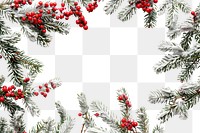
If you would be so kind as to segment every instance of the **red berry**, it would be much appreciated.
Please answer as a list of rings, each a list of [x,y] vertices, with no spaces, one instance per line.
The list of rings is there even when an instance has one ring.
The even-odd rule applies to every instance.
[[[159,1],[157,0],[153,0],[154,3],[157,3]]]
[[[44,29],[44,25],[40,25],[39,27],[40,29]]]
[[[124,128],[125,126],[125,124],[123,123],[121,123],[121,127]]]
[[[46,92],[49,93],[50,91],[50,89],[48,88],[46,88]]]
[[[60,19],[63,19],[64,17],[64,15],[62,13],[60,16]]]
[[[54,3],[52,2],[50,2],[50,7],[53,7],[54,5]]]
[[[26,0],[23,0],[22,3],[24,6],[26,4]]]
[[[78,4],[78,2],[74,2],[74,5],[77,6]]]
[[[18,100],[20,98],[16,96],[15,99],[16,100]]]
[[[67,20],[70,18],[68,17],[64,18]]]
[[[123,98],[120,94],[120,96],[118,96],[118,100],[120,101],[124,99]]]
[[[38,16],[39,17],[41,18],[42,17],[42,13],[39,13]]]
[[[88,26],[86,25],[82,28],[85,30],[89,29],[88,28]]]
[[[76,24],[80,24],[80,21],[78,20],[76,20]]]
[[[46,2],[44,6],[46,7],[44,8],[46,8],[50,5]]]
[[[129,105],[130,103],[127,99],[125,103],[127,105]]]
[[[138,123],[136,122],[132,122],[132,126],[134,127],[138,126]]]
[[[41,9],[38,11],[41,13],[43,13],[43,10]]]
[[[42,95],[46,98],[47,97],[47,93],[45,93]]]
[[[0,97],[0,102],[4,102],[4,100],[5,100],[3,96]]]
[[[12,97],[16,96],[15,95],[14,92],[11,92],[10,95]]]
[[[50,14],[52,12],[49,10],[47,10],[47,14]]]
[[[37,92],[32,93],[36,96],[38,96],[40,94]]]
[[[55,17],[57,15],[53,13],[52,16],[53,17]]]
[[[40,84],[39,89],[42,89],[42,86]]]
[[[46,29],[43,29],[42,32],[45,33],[46,33]]]
[[[196,15],[195,11],[193,11],[190,13],[194,16],[196,16]]]
[[[80,11],[79,10],[82,8],[80,6],[76,6],[76,10]]]
[[[42,3],[44,2],[40,1],[37,3],[41,6],[44,4]]]
[[[15,86],[13,85],[10,87],[13,89],[15,89]]]
[[[93,114],[97,117],[99,116],[99,113],[97,113]]]
[[[54,7],[58,5],[57,4],[55,1],[53,4]]]
[[[6,97],[10,97],[10,93],[6,93],[5,95]]]
[[[61,6],[64,7],[65,7],[65,3],[61,3]]]
[[[3,86],[2,89],[3,92],[7,92],[8,90],[7,86]]]
[[[124,118],[120,121],[123,123],[127,122],[126,121],[126,118]]]
[[[60,16],[56,16],[56,19],[59,20]]]
[[[82,113],[78,113],[78,116],[82,116]]]
[[[147,14],[148,13],[151,13],[153,9],[153,8],[150,7],[146,9]]]
[[[40,19],[38,19],[38,24],[42,24],[42,20]]]

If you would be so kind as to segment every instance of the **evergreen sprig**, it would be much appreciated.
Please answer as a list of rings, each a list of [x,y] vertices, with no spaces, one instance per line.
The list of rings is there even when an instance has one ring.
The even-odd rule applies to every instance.
[[[161,111],[159,117],[162,123],[170,119],[169,118],[174,116],[175,115],[179,115],[180,118],[185,119],[188,117],[188,110],[194,106],[198,101],[199,103],[200,95],[199,90],[200,86],[198,81],[197,83],[185,83],[180,89],[176,90],[172,90],[168,88],[165,88],[161,91],[159,90],[152,92],[150,96],[149,97],[149,101],[154,104],[159,103],[164,103],[165,105],[165,106]]]

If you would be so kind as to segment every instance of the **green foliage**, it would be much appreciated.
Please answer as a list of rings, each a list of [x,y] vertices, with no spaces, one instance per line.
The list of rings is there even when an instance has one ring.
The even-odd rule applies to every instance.
[[[137,119],[138,117],[137,121],[139,126],[138,127],[139,130],[143,133],[149,133],[149,121],[146,111],[147,110],[143,107],[142,107],[138,109],[137,112]]]
[[[169,118],[175,116],[173,115],[178,115],[181,119],[185,119],[189,116],[188,115],[187,111],[191,108],[198,102],[199,102],[200,96],[199,86],[200,88],[199,82],[197,83],[187,83],[182,86],[179,90],[172,90],[168,88],[161,89],[163,90],[161,91],[159,90],[152,92],[150,96],[149,97],[149,101],[154,104],[159,103],[164,103],[165,105],[163,109],[161,111],[159,115],[159,120],[160,118],[161,122],[165,122],[169,120]]]

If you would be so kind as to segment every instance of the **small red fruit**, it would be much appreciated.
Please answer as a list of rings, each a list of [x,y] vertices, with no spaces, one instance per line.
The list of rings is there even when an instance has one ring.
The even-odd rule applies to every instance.
[[[78,116],[82,116],[82,113],[78,113]]]

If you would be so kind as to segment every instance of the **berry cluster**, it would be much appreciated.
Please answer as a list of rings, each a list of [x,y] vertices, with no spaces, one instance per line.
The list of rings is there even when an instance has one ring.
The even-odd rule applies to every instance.
[[[153,11],[153,7],[151,7],[151,0],[141,0],[136,3],[136,8],[140,9],[141,8],[144,12],[151,13]],[[159,1],[157,0],[153,0],[153,3],[157,3]]]
[[[86,8],[88,12],[93,12],[93,10],[94,10],[98,7],[97,0],[93,0],[95,1],[93,3],[89,3]]]
[[[118,100],[123,102],[127,105],[126,106],[130,108],[132,106],[130,101],[128,100],[128,96],[124,94],[118,96]]]
[[[16,100],[20,99],[25,97],[25,92],[24,92],[20,89],[15,89],[17,88],[13,85],[9,86],[3,86],[1,89],[1,91],[0,102],[4,102],[5,101],[5,97],[11,97],[15,99]],[[30,80],[30,78],[26,78],[22,81],[24,81],[24,83],[28,83]]]
[[[49,16],[57,20],[60,20],[65,18],[65,20],[68,20],[70,16],[74,15],[74,16],[79,18],[76,20],[76,24],[77,24],[85,30],[87,30],[88,29],[87,22],[85,19],[85,18],[82,13],[81,8],[78,4],[78,2],[74,2],[74,6],[70,6],[69,12],[65,3],[61,3],[59,8],[57,5],[59,5],[55,2],[47,2],[43,3],[42,1],[39,1],[35,12],[27,12],[26,15],[21,17],[22,22],[31,24],[33,26],[41,31],[41,33],[46,33],[46,29],[45,24],[43,21],[43,16]],[[27,4],[27,3],[32,4],[32,0],[28,0],[28,2],[25,0],[15,0],[13,4],[11,4],[11,6],[12,10],[15,6],[15,9],[17,9],[21,6]],[[86,9],[89,11],[87,12],[91,12],[98,7],[97,1],[95,0],[93,3],[89,3]]]
[[[120,124],[121,128],[127,128],[125,129],[132,131],[130,130],[134,130],[132,129],[138,126],[138,123],[133,120],[128,120],[125,118],[124,117],[121,121],[121,126]]]
[[[13,0],[15,1],[11,4],[11,8],[16,10],[21,6],[28,4],[31,5],[32,4],[32,0]]]
[[[72,13],[79,18],[76,20],[76,24],[80,26],[78,27],[83,27],[84,30],[87,30],[88,29],[87,22],[85,19],[85,18],[80,10],[81,8],[82,7],[78,6],[78,2],[74,2],[74,6],[76,7],[71,7],[73,6],[70,7],[72,12],[74,12]]]
[[[38,89],[39,87],[39,91],[38,92],[36,91],[32,93],[36,96],[40,95],[39,94],[39,93],[44,97],[46,98],[47,97],[47,93],[49,93],[51,88],[54,89],[56,88],[56,84],[52,82],[48,83],[43,84],[45,85],[39,85]]]

